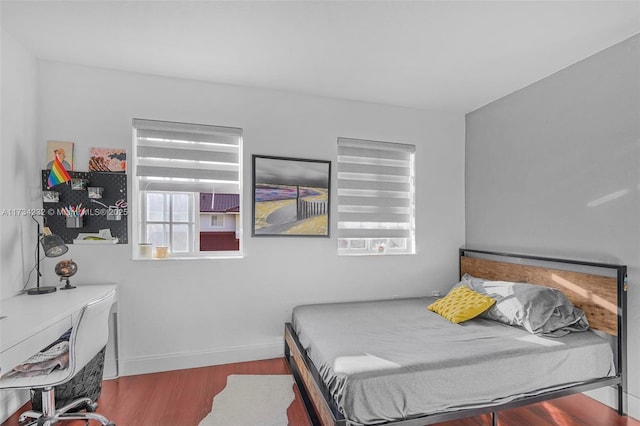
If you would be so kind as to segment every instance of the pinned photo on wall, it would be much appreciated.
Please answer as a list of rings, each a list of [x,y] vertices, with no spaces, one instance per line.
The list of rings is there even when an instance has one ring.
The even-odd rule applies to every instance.
[[[73,171],[74,144],[73,142],[57,141],[47,141],[46,156],[46,169],[51,170],[53,166],[55,158],[59,160],[63,168],[67,171]]]
[[[107,148],[91,147],[90,149],[89,172],[107,172],[126,173],[126,150],[118,148]]]
[[[74,190],[86,190],[88,185],[88,181],[87,179],[77,178],[72,178],[71,181],[71,189]]]
[[[46,203],[58,203],[59,201],[59,193],[55,191],[43,191],[43,202]]]

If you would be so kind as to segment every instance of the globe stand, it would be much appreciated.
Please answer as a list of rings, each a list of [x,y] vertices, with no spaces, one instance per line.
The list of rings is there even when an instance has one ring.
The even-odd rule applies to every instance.
[[[70,285],[70,281],[68,277],[60,277],[60,281],[66,280],[66,284],[64,287],[60,287],[60,290],[68,290],[76,288],[76,286],[74,286]]]

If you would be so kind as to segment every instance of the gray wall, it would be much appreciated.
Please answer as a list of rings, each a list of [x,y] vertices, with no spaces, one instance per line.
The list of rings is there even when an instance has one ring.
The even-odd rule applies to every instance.
[[[640,416],[640,233],[640,35],[625,41],[467,115],[466,120],[466,246],[624,264],[629,266],[629,381],[630,405],[635,418]]]

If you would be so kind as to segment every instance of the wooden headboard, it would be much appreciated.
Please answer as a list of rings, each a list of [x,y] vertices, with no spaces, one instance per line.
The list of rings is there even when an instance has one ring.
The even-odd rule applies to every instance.
[[[618,311],[621,304],[619,300],[618,278],[544,267],[504,262],[477,257],[469,257],[462,253],[467,251],[461,250],[460,263],[460,275],[467,273],[473,276],[489,280],[521,282],[543,285],[555,288],[563,292],[574,304],[585,312],[591,328],[616,336],[619,331],[619,320]],[[553,259],[538,258],[542,260],[553,261]],[[573,263],[563,259],[562,263]],[[619,268],[615,264],[606,266]],[[493,254],[488,252],[474,251],[478,253],[484,253]],[[577,264],[588,265],[584,261]],[[600,264],[592,264],[592,266],[603,266]]]

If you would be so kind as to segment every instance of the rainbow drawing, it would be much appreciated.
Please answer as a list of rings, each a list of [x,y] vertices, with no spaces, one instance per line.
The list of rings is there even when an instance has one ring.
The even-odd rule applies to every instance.
[[[52,187],[71,180],[71,177],[67,171],[62,164],[58,157],[56,156],[50,171],[48,179],[48,188]]]

